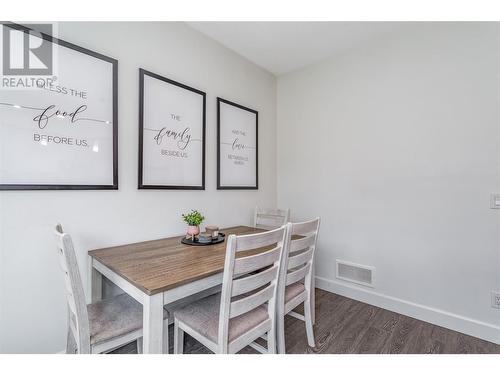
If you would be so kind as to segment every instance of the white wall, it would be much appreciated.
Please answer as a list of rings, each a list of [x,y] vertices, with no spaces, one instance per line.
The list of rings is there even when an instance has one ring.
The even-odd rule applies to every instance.
[[[489,193],[500,190],[499,31],[497,24],[453,23],[417,24],[409,29],[305,69],[278,78],[278,205],[291,208],[292,219],[305,219],[320,215],[322,222],[317,259],[317,286],[500,343],[500,310],[490,308],[490,290],[500,290],[500,210],[489,210]],[[336,258],[376,267],[376,284],[374,289],[353,286],[335,279],[335,262]]]
[[[64,288],[52,235],[53,225],[59,220],[72,235],[77,249],[82,277],[86,279],[86,252],[90,249],[181,234],[185,229],[180,217],[181,213],[193,208],[201,210],[206,216],[206,222],[225,226],[251,223],[254,207],[257,203],[267,206],[276,206],[276,80],[273,76],[182,23],[60,23],[59,38],[119,59],[119,191],[84,191],[0,192],[0,352],[58,352],[65,348],[65,311]],[[138,127],[138,67],[144,68],[207,92],[206,191],[137,191]],[[217,95],[259,110],[259,191],[216,191],[216,99]]]

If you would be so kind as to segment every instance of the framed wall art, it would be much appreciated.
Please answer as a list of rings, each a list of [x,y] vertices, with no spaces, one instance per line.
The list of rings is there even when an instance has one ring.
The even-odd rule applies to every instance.
[[[258,189],[258,112],[254,110],[221,98],[217,98],[217,154],[218,159],[217,166],[217,189]]]
[[[139,75],[140,81],[139,115],[139,189],[172,189],[205,190],[205,124],[206,96],[204,92],[140,68]]]
[[[9,50],[10,58],[3,58],[2,83],[0,90],[0,190],[97,189],[118,189],[118,163],[117,60],[33,30],[24,26],[9,23],[1,25],[5,52]],[[26,53],[27,40],[46,51],[35,56],[31,49]],[[21,58],[15,53],[24,55],[24,65]]]

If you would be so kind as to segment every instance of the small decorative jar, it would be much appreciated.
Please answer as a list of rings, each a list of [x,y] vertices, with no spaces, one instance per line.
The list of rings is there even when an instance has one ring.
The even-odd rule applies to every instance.
[[[203,233],[198,236],[198,241],[201,243],[210,243],[212,242],[212,238],[211,234],[207,233]]]
[[[206,230],[207,233],[211,234],[211,235],[213,239],[217,239],[219,235],[219,228],[216,226],[206,226],[205,230]]]

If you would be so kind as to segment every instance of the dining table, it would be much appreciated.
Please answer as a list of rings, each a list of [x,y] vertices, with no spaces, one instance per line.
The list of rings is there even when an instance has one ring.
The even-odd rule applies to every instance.
[[[91,302],[99,301],[102,297],[103,278],[107,279],[133,298],[143,306],[143,353],[158,354],[162,353],[163,321],[163,311],[164,307],[191,296],[217,287],[222,284],[226,249],[226,241],[205,246],[194,246],[181,243],[184,235],[105,248],[90,250],[88,254],[89,288],[91,296]],[[230,235],[242,235],[258,233],[266,230],[247,226],[235,226],[220,230],[225,234],[226,238]]]
[[[162,353],[163,310],[164,305],[168,305],[184,298],[215,287],[222,284],[222,280],[226,248],[226,241],[217,244],[204,246],[194,246],[181,243],[183,236],[172,237],[93,250],[88,251],[89,279],[92,303],[102,299],[103,276],[143,305],[143,353]],[[257,233],[265,230],[244,226],[236,226],[220,230],[227,236],[232,234],[239,235]]]

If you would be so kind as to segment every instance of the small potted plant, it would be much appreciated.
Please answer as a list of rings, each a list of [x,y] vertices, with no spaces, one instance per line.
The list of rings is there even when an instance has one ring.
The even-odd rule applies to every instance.
[[[194,240],[194,236],[196,236],[200,233],[200,229],[199,226],[203,221],[205,218],[196,210],[192,210],[191,212],[186,214],[182,214],[182,217],[184,221],[188,224],[187,235],[192,237]]]

